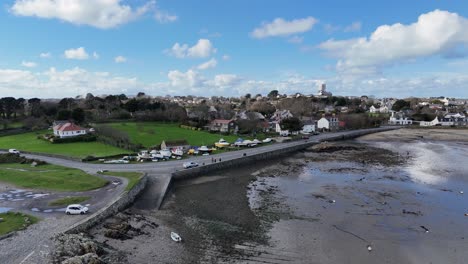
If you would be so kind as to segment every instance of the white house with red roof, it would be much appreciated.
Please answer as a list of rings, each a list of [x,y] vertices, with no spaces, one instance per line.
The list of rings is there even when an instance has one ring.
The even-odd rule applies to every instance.
[[[87,134],[87,130],[71,122],[67,122],[65,123],[60,123],[54,126],[53,129],[54,135],[61,138],[69,137],[73,137]]]

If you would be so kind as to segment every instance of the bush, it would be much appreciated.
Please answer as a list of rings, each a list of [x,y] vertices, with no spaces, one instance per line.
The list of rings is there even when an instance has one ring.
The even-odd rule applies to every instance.
[[[95,141],[97,140],[96,136],[87,134],[89,135],[83,135],[72,137],[65,138],[53,137],[49,139],[53,144],[69,143],[76,142],[90,142]]]
[[[38,164],[36,165],[42,165],[47,164],[46,162],[38,160],[32,159],[28,159],[23,156],[22,156],[15,154],[10,153],[6,153],[4,154],[0,154],[0,164],[3,163],[14,163],[29,164],[35,162]]]

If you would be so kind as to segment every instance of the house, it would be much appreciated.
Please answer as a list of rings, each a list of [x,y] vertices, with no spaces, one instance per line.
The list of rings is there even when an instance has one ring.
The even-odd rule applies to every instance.
[[[392,113],[389,119],[389,124],[392,125],[411,125],[413,124],[413,120],[412,120],[405,116],[406,115],[402,112],[398,112],[392,111]]]
[[[235,115],[237,119],[246,120],[265,120],[265,116],[258,112],[252,111],[243,111]]]
[[[271,121],[275,121],[280,122],[284,119],[292,118],[293,116],[293,114],[289,111],[291,110],[276,110],[274,114],[272,115],[271,120]]]
[[[190,144],[184,139],[182,140],[162,141],[160,145],[160,149],[163,150],[182,149],[180,150],[186,151],[190,148]]]
[[[233,133],[237,132],[238,128],[234,120],[219,119],[215,119],[210,123],[209,130],[211,131],[225,133]]]
[[[324,116],[320,119],[317,122],[317,129],[332,131],[335,131],[339,129],[339,122],[338,118],[334,115],[330,116]]]
[[[303,121],[303,125],[301,133],[308,134],[315,132],[316,129],[315,122],[311,120],[305,120],[307,121]]]
[[[377,108],[372,105],[369,109],[369,112],[372,113],[387,113],[389,112],[389,108],[386,106],[382,106],[378,108]]]
[[[446,114],[442,119],[441,117],[440,124],[443,126],[466,126],[467,124],[467,119],[465,115],[457,113],[456,114],[452,113],[448,113],[450,114]]]
[[[68,122],[64,123],[57,123],[53,128],[54,135],[61,138],[72,137],[83,135],[86,135],[87,133],[86,129],[79,126],[71,122],[66,121]]]
[[[431,121],[420,121],[420,126],[424,127],[435,126],[440,125],[440,123],[438,117],[435,117],[435,119]]]

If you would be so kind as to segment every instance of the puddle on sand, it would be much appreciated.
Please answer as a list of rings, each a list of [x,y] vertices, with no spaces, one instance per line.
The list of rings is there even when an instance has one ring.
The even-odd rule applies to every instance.
[[[0,207],[0,213],[5,213],[11,210],[13,208]]]

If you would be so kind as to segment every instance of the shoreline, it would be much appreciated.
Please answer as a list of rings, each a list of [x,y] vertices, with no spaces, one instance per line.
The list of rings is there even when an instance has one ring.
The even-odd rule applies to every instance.
[[[159,211],[144,211],[131,208],[124,212],[130,219],[131,226],[140,227],[141,234],[132,234],[128,239],[111,239],[105,236],[105,226],[119,218],[115,216],[102,225],[92,229],[90,233],[99,243],[104,243],[126,257],[126,263],[148,263],[156,259],[162,263],[309,263],[311,258],[320,263],[375,263],[377,259],[393,263],[417,263],[434,260],[442,260],[452,263],[459,263],[468,256],[460,247],[468,234],[458,231],[468,229],[459,209],[467,198],[456,194],[457,190],[444,183],[428,185],[421,183],[401,168],[412,167],[419,157],[415,153],[404,155],[375,145],[378,140],[364,140],[360,138],[354,141],[324,143],[292,155],[239,168],[216,172],[193,179],[178,182]],[[168,234],[174,230],[182,236],[184,243],[178,244],[171,241]],[[448,252],[445,245],[458,249],[456,254]],[[393,144],[411,144],[397,135],[400,140]],[[420,225],[430,229],[429,236]],[[367,251],[368,244],[373,246],[372,252]],[[441,201],[449,201],[449,205]]]

